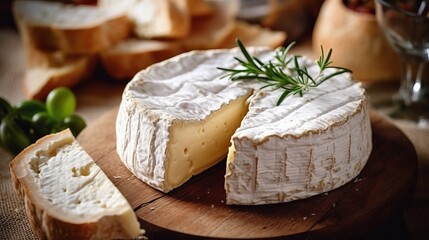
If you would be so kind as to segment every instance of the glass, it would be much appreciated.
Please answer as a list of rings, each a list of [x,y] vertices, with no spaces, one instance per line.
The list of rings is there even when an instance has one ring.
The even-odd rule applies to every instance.
[[[376,0],[376,15],[378,23],[392,47],[402,56],[402,75],[398,93],[394,97],[395,103],[397,104],[394,111],[389,114],[394,118],[402,118],[420,122],[428,123],[429,117],[429,0]]]

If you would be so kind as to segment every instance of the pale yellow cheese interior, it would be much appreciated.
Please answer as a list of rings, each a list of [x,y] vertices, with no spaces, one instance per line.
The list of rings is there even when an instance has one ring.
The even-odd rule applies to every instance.
[[[192,122],[186,121],[176,120],[170,128],[170,143],[167,148],[166,172],[165,177],[165,184],[172,188],[176,188],[185,182],[193,176],[205,170],[214,165],[224,158],[230,145],[230,141],[231,137],[240,124],[248,110],[246,100],[249,96],[244,96],[224,106],[204,120]]]

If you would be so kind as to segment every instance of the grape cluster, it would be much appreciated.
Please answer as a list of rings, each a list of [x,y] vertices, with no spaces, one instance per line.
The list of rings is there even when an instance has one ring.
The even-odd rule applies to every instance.
[[[38,139],[48,134],[57,132],[69,128],[75,137],[86,127],[86,123],[83,118],[78,115],[74,114],[76,105],[76,100],[75,96],[71,90],[65,87],[59,87],[52,90],[49,94],[45,103],[41,101],[32,99],[23,101],[13,106],[5,99],[0,97],[0,143],[10,151],[15,154],[20,152]]]

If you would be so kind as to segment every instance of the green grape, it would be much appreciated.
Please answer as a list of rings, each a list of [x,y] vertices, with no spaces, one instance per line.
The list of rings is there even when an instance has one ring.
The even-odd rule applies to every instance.
[[[14,121],[17,125],[23,132],[32,143],[36,141],[39,137],[35,132],[32,121],[32,119],[29,119],[26,117],[21,116],[19,113],[16,112],[12,113],[12,114]]]
[[[59,87],[52,90],[48,95],[46,102],[47,111],[49,115],[58,120],[64,119],[66,117],[70,116],[74,113],[76,105],[76,100],[75,96],[71,90],[65,87]]]
[[[47,112],[41,112],[34,114],[32,118],[32,125],[35,132],[35,133],[39,138],[51,133],[56,123],[56,120],[50,116]]]
[[[46,112],[46,107],[44,103],[38,100],[34,100],[33,99],[29,100],[25,100],[17,104],[15,107],[19,115],[27,120],[31,121],[33,115],[39,112]]]
[[[0,122],[1,122],[3,118],[11,112],[12,112],[12,107],[8,101],[1,97],[0,98]]]
[[[59,132],[68,128],[64,123],[63,121],[59,121],[61,122],[57,122],[53,127],[51,130],[51,133],[55,133]]]
[[[63,119],[63,123],[66,128],[69,128],[75,137],[86,127],[86,123],[80,116],[76,115],[72,115]]]
[[[17,154],[23,150],[25,148],[31,144],[31,142],[25,133],[15,121],[13,115],[7,115],[3,120],[0,126],[0,138],[3,145],[10,151],[15,154]]]

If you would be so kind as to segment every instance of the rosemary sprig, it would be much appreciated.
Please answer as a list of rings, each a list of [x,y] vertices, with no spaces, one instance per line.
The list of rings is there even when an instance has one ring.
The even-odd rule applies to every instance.
[[[291,57],[288,57],[288,53],[295,43],[294,41],[286,47],[283,47],[277,50],[275,54],[274,61],[269,61],[268,63],[264,63],[256,57],[250,55],[241,41],[237,38],[236,43],[240,49],[245,58],[245,61],[236,57],[235,58],[243,68],[238,69],[218,68],[229,73],[223,77],[229,77],[232,81],[241,80],[247,80],[256,79],[266,84],[260,88],[265,88],[269,87],[280,88],[284,91],[279,98],[277,102],[277,106],[280,105],[287,96],[299,94],[302,98],[303,92],[308,92],[310,88],[313,88],[318,86],[327,80],[337,75],[347,72],[351,72],[349,69],[335,66],[331,66],[332,62],[330,60],[332,52],[331,48],[325,58],[323,46],[321,46],[321,55],[317,62],[319,68],[319,72],[315,76],[311,76],[306,67],[300,65],[298,59],[300,56],[295,55]],[[328,75],[324,75],[323,71],[329,68],[334,68],[339,70]]]

